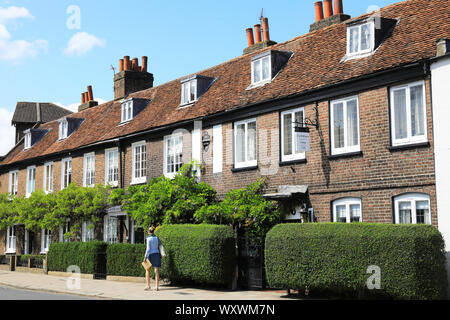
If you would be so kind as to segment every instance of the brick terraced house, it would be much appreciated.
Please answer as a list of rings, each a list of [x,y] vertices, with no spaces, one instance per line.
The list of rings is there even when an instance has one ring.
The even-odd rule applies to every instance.
[[[27,196],[37,189],[53,192],[63,189],[71,182],[86,186],[108,183],[121,188],[143,183],[162,175],[172,178],[182,165],[194,160],[201,162],[204,168],[198,175],[222,196],[231,189],[243,187],[264,176],[269,186],[266,197],[280,202],[292,208],[292,215],[286,219],[308,219],[321,222],[425,223],[439,227],[450,244],[450,179],[448,165],[450,157],[450,108],[448,94],[450,87],[450,0],[407,0],[356,18],[343,14],[342,1],[334,1],[334,11],[330,0],[326,0],[324,16],[322,2],[316,2],[316,20],[309,33],[279,44],[270,39],[267,18],[253,29],[247,29],[248,46],[243,55],[219,65],[155,87],[153,75],[147,71],[147,58],[143,56],[142,65],[128,57],[120,60],[120,72],[114,75],[114,100],[100,105],[93,101],[92,90],[83,95],[79,112],[39,125],[25,132],[24,136],[0,163],[0,192]],[[64,228],[56,235],[45,230],[32,236],[23,226],[14,226],[0,232],[0,253],[17,254],[46,252],[49,242],[61,240]],[[134,223],[119,207],[109,208],[103,224],[92,230],[83,229],[82,240],[98,239],[114,242],[142,242],[143,233],[134,231]],[[302,127],[310,128],[310,141],[301,139]]]

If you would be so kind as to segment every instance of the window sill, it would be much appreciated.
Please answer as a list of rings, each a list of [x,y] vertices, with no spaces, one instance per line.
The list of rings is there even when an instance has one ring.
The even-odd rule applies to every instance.
[[[196,101],[197,103],[197,100],[193,101],[188,103],[182,104],[179,105],[178,109],[182,109],[187,108],[195,104]]]
[[[266,86],[264,85],[268,84],[272,82],[272,80],[266,80],[268,81],[264,81],[256,83],[250,85],[246,90],[250,90],[261,87]]]
[[[259,170],[257,169],[260,167],[256,166],[252,166],[250,167],[234,168],[231,170],[234,174],[235,173],[249,171]]]
[[[363,152],[362,151],[358,151],[358,152],[347,153],[335,155],[328,156],[329,161],[330,160],[334,160],[342,158],[358,157],[363,156]]]
[[[133,181],[129,184],[131,185],[139,185],[146,184],[147,182],[146,178],[145,180],[141,180]]]
[[[393,146],[388,147],[388,150],[392,152],[398,151],[402,151],[410,149],[424,148],[428,148],[430,147],[430,143],[429,142],[425,142],[423,143],[407,144],[403,145]]]
[[[281,161],[279,164],[280,168],[282,166],[286,166],[298,164],[305,164],[307,163],[307,159],[296,159],[298,160]]]

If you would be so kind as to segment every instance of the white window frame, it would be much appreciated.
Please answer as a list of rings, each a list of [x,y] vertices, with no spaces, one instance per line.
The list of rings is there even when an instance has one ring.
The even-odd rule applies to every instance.
[[[236,169],[251,167],[256,167],[258,164],[258,126],[256,117],[255,118],[239,121],[234,123],[234,139],[233,144],[235,165],[234,163],[235,170]],[[256,123],[256,138],[255,136],[256,142],[256,160],[248,160],[248,124],[254,122]],[[238,162],[237,151],[237,126],[245,124],[245,161],[243,162]]]
[[[24,131],[24,150],[27,150],[31,148],[32,147],[31,142],[32,138],[31,133],[31,129]]]
[[[64,225],[59,227],[59,241],[60,243],[65,242],[70,242],[70,240],[64,238],[65,233],[69,232],[70,230],[70,221],[71,220],[67,219]]]
[[[130,121],[133,120],[133,112],[134,106],[133,99],[126,99],[128,100],[124,100],[121,105],[121,123],[125,123]]]
[[[251,65],[251,85],[253,86],[257,86],[272,82],[272,61],[270,53],[269,55],[264,56],[257,59],[252,60]],[[269,76],[267,79],[263,79],[263,60],[265,60],[266,59],[270,60],[269,61]],[[258,60],[260,63],[259,71],[260,75],[260,81],[256,82],[255,79],[254,74],[255,68],[255,64]]]
[[[14,170],[9,172],[9,193],[12,195],[18,195],[18,178],[19,172],[18,170]]]
[[[59,120],[59,139],[57,140],[63,140],[68,138],[68,121],[65,117],[64,119]]]
[[[197,92],[198,94],[198,83],[197,79],[193,79],[181,83],[181,104],[179,105],[183,106],[191,104],[197,101],[198,99]],[[191,99],[192,93],[191,91],[193,82],[195,84],[194,100]],[[189,87],[188,88],[188,99],[186,99],[185,94],[185,86]]]
[[[82,225],[82,242],[87,242],[95,240],[94,234],[95,230],[95,227],[91,228],[88,228],[88,226],[92,224],[92,221],[84,221]]]
[[[356,152],[361,152],[361,142],[360,121],[360,117],[359,96],[351,96],[353,97],[342,98],[344,99],[335,100],[330,103],[330,135],[331,151],[332,155],[338,155]],[[347,115],[347,103],[353,100],[356,100],[357,108],[357,122],[358,140],[358,144],[354,146],[348,146],[347,135],[348,130]],[[344,148],[335,148],[335,136],[334,109],[334,105],[338,104],[343,103],[344,134]]]
[[[305,108],[303,107],[285,111],[281,113],[281,126],[280,130],[281,138],[281,148],[282,162],[294,161],[298,160],[302,160],[306,159],[306,152],[296,153],[296,136],[295,127],[298,126],[294,123],[295,121],[295,113],[302,111],[303,113],[303,123],[305,120]],[[284,116],[291,113],[292,117],[292,155],[285,155],[285,148],[284,125]]]
[[[95,184],[95,152],[91,152],[93,153],[84,154],[83,175],[83,186],[86,187],[93,187]],[[92,166],[91,171],[88,172],[88,167],[89,161],[92,161]],[[89,179],[91,181],[88,181],[88,177]]]
[[[131,184],[139,184],[146,183],[147,181],[147,145],[146,141],[140,141],[142,142],[133,143],[132,146],[132,180]],[[145,148],[145,159],[144,163],[145,167],[145,176],[137,177],[136,176],[136,148],[144,146]],[[139,160],[141,163],[142,166],[142,157]]]
[[[358,222],[363,222],[362,202],[360,198],[354,198],[350,197],[348,198],[344,198],[333,201],[332,205],[333,209],[333,222],[338,222],[337,219],[337,207],[340,206],[345,206],[346,208],[346,223],[351,223],[350,208],[351,205],[359,205],[360,207],[360,221]]]
[[[29,166],[28,168],[27,166],[26,194],[26,198],[30,197],[32,194],[36,189],[36,166]],[[31,180],[29,179],[34,178]]]
[[[16,234],[15,236],[16,229],[15,231],[15,226],[12,226],[7,228],[7,236],[6,241],[7,239],[6,248],[6,253],[12,254],[16,253],[16,243],[17,245],[16,238]]]
[[[67,183],[67,185],[64,184],[69,181],[65,181],[65,164],[66,162],[70,162],[70,170],[71,182],[72,180],[72,158],[71,157],[67,158],[62,159],[61,164],[61,191],[70,185],[70,183]]]
[[[400,219],[399,212],[400,214],[399,205],[402,202],[410,202],[411,206],[411,220],[412,224],[417,224],[417,217],[416,202],[422,201],[426,201],[428,204],[428,220],[430,225],[432,224],[431,205],[431,200],[429,194],[415,193],[408,193],[395,197],[394,200],[395,224],[400,224]],[[425,222],[427,219],[425,217]]]
[[[41,254],[45,254],[48,253],[50,247],[52,234],[51,236],[51,231],[47,229],[42,229],[41,236]]]
[[[399,146],[420,143],[424,143],[428,142],[428,125],[427,121],[428,117],[427,112],[426,91],[425,81],[420,81],[393,87],[390,88],[390,101],[391,123],[391,134],[392,146]],[[422,85],[423,92],[424,124],[424,135],[420,136],[412,137],[411,111],[411,96],[410,91],[411,87],[416,87]],[[406,90],[406,109],[407,131],[407,138],[401,139],[396,139],[395,133],[396,133],[395,109],[394,100],[394,92],[400,90]]]
[[[54,168],[54,164],[53,162],[49,162],[44,164],[43,183],[43,189],[46,194],[53,192],[53,184]],[[49,173],[51,173],[51,177],[47,176],[47,170],[49,167]]]
[[[374,51],[375,47],[375,25],[374,21],[369,21],[356,25],[347,27],[347,55],[348,57],[352,57],[364,55],[369,54]],[[368,49],[361,50],[362,39],[361,35],[362,29],[362,27],[366,25],[369,25],[369,29],[371,30],[372,34],[370,45]],[[350,40],[351,34],[351,30],[355,30],[353,29],[358,29],[358,51],[351,53]]]
[[[109,215],[109,214],[104,216],[104,241],[110,244],[118,243],[119,239],[119,236],[117,230],[118,216],[114,215]],[[111,230],[110,229],[111,225],[110,223],[110,219],[115,219],[116,221],[115,227],[116,225],[115,231]]]
[[[168,166],[167,157],[169,156],[168,151],[168,142],[172,140],[175,141],[179,139],[181,136],[181,146],[180,150],[181,158],[181,164],[183,164],[182,160],[183,152],[183,134],[181,133],[171,135],[167,136],[164,137],[164,159],[163,163],[164,167],[163,173],[164,172],[165,177],[172,179],[176,176],[175,175],[179,172],[179,170],[174,172],[168,172],[167,167]],[[176,157],[178,153],[172,155]],[[177,165],[177,163],[174,164]]]
[[[108,149],[105,150],[105,185],[109,185],[113,187],[118,187],[119,173],[119,150],[116,146],[116,148],[112,148]],[[111,171],[110,165],[110,161],[111,155],[116,155],[117,157],[117,180],[111,181],[109,179],[110,169]],[[115,174],[115,168],[112,168],[113,171],[112,176],[116,175]]]

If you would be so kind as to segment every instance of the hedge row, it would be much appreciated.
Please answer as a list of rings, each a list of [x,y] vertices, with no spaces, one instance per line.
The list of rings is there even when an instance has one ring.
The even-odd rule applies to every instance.
[[[48,255],[48,270],[53,271],[66,272],[68,267],[73,265],[78,266],[82,274],[93,274],[103,269],[101,264],[104,263],[104,254],[106,251],[107,243],[98,241],[85,242],[87,243],[77,242],[51,243]]]
[[[268,284],[274,288],[306,290],[341,294],[350,294],[359,293],[359,297],[378,297],[398,299],[445,299],[447,295],[447,275],[445,267],[446,262],[443,237],[436,228],[426,225],[342,224],[288,224],[278,225],[269,232],[266,238],[265,259]],[[367,290],[367,280],[372,276],[368,272],[368,266],[379,266],[381,273],[381,290]]]
[[[107,253],[107,275],[122,276],[145,277],[145,271],[141,264],[145,255],[146,248],[146,244],[113,244],[108,246]]]

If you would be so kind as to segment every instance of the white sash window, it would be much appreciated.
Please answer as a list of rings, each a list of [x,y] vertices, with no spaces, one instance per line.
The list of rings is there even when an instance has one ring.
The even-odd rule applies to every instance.
[[[330,114],[332,155],[336,155],[361,151],[360,150],[359,115],[359,106],[357,97],[344,99],[331,102]]]
[[[412,193],[399,196],[394,199],[395,211],[395,224],[431,224],[430,196],[423,194],[417,194]]]
[[[112,148],[114,149],[109,149],[105,150],[105,183],[110,185],[116,187],[118,186],[119,174],[119,161],[118,148]]]
[[[95,153],[91,153],[84,155],[84,180],[84,186],[87,187],[91,187],[95,185]]]
[[[182,154],[183,156],[183,137],[180,133],[176,135],[166,136],[164,140],[165,141],[164,156],[164,172],[165,176],[169,178],[173,178],[178,171],[180,170],[183,165]]]
[[[9,175],[9,193],[13,195],[17,195],[18,193],[18,171],[11,171]]]
[[[244,121],[236,122],[234,125],[234,141],[235,163],[235,168],[257,167],[257,124],[256,119],[251,119]]]
[[[41,253],[43,253],[44,254],[48,252],[50,247],[51,241],[51,231],[46,229],[43,229],[41,235]]]
[[[53,192],[53,174],[54,164],[52,163],[46,163],[44,166],[44,171],[43,184],[44,192],[49,193]]]
[[[362,212],[361,207],[362,209],[361,199],[357,198],[346,198],[338,200],[333,202],[333,222],[351,223],[356,222],[362,222]]]
[[[15,227],[13,226],[7,228],[7,238],[6,253],[16,253],[16,242]]]
[[[146,170],[147,166],[146,143],[144,140],[143,142],[139,142],[132,145],[132,158],[133,156],[132,165],[132,184],[136,184],[145,183],[147,174]]]
[[[63,189],[69,186],[72,181],[72,160],[71,158],[67,158],[62,160],[62,170],[61,185],[61,189]]]
[[[282,141],[281,140],[282,148],[282,162],[297,160],[305,159],[306,155],[305,152],[297,151],[297,139],[295,129],[296,126],[299,126],[299,123],[303,123],[305,118],[304,115],[304,108],[298,108],[298,109],[286,111],[281,113],[281,121],[282,135],[281,133]]]
[[[27,198],[31,196],[31,195],[35,190],[36,172],[36,167],[34,166],[27,168],[27,177],[26,192],[26,196]]]

